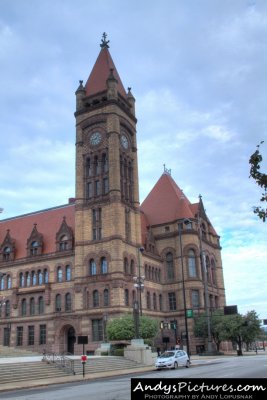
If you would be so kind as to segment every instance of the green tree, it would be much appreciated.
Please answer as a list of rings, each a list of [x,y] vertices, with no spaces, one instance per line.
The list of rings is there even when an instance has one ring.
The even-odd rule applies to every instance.
[[[221,350],[220,349],[220,345],[223,340],[225,340],[224,321],[224,315],[222,310],[217,310],[210,316],[210,320],[211,334],[213,340],[216,345],[217,351]],[[194,333],[196,337],[208,338],[207,319],[207,315],[208,314],[204,313],[199,316],[200,317],[195,318]]]
[[[130,314],[126,314],[121,317],[111,320],[107,325],[107,335],[109,340],[130,340],[135,337],[135,333],[133,316]],[[158,330],[158,323],[157,321],[146,316],[140,316],[140,334],[143,339],[148,339],[153,338],[157,334]]]
[[[246,315],[242,316],[241,314],[225,315],[222,310],[216,310],[210,317],[211,336],[216,345],[218,351],[219,351],[221,342],[227,340],[237,344],[238,348],[238,354],[242,355],[243,342],[246,344],[247,348],[253,343],[260,333],[260,321],[255,311],[249,311]],[[196,337],[208,338],[207,323],[207,318],[205,312],[195,319],[194,333]]]
[[[226,316],[225,320],[225,324],[226,340],[230,340],[238,345],[238,349],[237,350],[239,355],[242,355],[242,351],[243,343],[245,343],[247,347],[255,341],[260,332],[260,321],[255,311],[250,311],[244,316],[240,314]]]
[[[260,152],[260,145],[264,142],[262,141],[258,146],[257,144],[257,149],[250,157],[249,163],[250,165],[250,178],[253,178],[259,187],[260,186],[263,190],[262,196],[260,199],[261,202],[267,202],[267,174],[260,172],[261,165],[263,158]],[[264,223],[267,217],[267,208],[263,208],[258,206],[259,207],[254,207],[254,212]]]

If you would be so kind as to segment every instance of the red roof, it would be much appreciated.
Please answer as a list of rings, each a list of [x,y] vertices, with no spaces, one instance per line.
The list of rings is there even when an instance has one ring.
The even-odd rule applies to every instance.
[[[106,82],[110,74],[110,69],[113,69],[113,76],[117,79],[118,83],[118,91],[123,97],[127,97],[126,92],[124,88],[114,63],[107,47],[103,47],[100,52],[94,66],[88,79],[85,86],[86,94],[88,96],[90,96],[106,90],[107,89]]]
[[[191,204],[182,191],[169,174],[164,173],[160,178],[142,204],[141,209],[145,214],[150,225],[154,225],[163,223],[167,223],[184,218],[194,218],[194,215],[191,209]]]
[[[2,244],[6,236],[8,229],[10,234],[11,238],[15,240],[15,254],[16,259],[27,257],[27,240],[31,234],[35,224],[38,232],[43,235],[43,250],[42,254],[48,254],[56,251],[56,234],[60,228],[64,217],[66,217],[66,223],[74,232],[75,218],[74,214],[75,210],[75,204],[71,204],[69,205],[61,206],[24,215],[0,221],[0,245]]]

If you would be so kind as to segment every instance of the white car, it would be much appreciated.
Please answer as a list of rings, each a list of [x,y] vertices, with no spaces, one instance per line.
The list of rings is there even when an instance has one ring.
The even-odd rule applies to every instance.
[[[187,369],[190,365],[190,360],[186,352],[182,350],[169,350],[171,351],[166,351],[159,356],[156,361],[155,366],[158,370],[165,368],[171,369],[172,368],[176,369],[179,366],[185,366]]]

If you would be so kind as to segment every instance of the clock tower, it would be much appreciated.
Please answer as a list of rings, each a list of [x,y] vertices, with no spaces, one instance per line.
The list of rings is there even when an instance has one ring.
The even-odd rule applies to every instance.
[[[128,303],[124,293],[132,294],[133,286],[133,276],[136,272],[138,257],[137,251],[141,244],[141,230],[139,206],[139,200],[136,133],[135,100],[130,89],[126,92],[109,51],[109,42],[103,33],[100,53],[85,85],[81,80],[76,93],[76,198],[75,221],[75,284],[79,288],[75,297],[76,309],[85,309],[87,303],[94,302],[91,294],[98,289],[100,298],[95,302],[101,307],[101,303],[110,308],[108,312],[118,313],[127,311]],[[108,299],[105,304],[101,299],[104,290],[108,291]]]

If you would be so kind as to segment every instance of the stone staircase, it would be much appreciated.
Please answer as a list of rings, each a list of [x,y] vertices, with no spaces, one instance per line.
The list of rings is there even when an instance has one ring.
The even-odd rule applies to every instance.
[[[0,345],[0,358],[18,357],[31,356],[40,356],[40,353],[30,351],[18,348],[16,348],[5,346]]]
[[[68,376],[71,374],[55,366],[55,364],[50,364],[40,361],[29,362],[21,362],[0,364],[0,384],[23,381],[38,380]],[[100,372],[105,372],[118,370],[136,369],[144,366],[132,361],[128,360],[123,357],[109,356],[104,356],[100,357],[89,357],[85,365],[85,374],[92,374]],[[74,370],[76,376],[82,376],[83,373],[81,360],[74,360]]]

